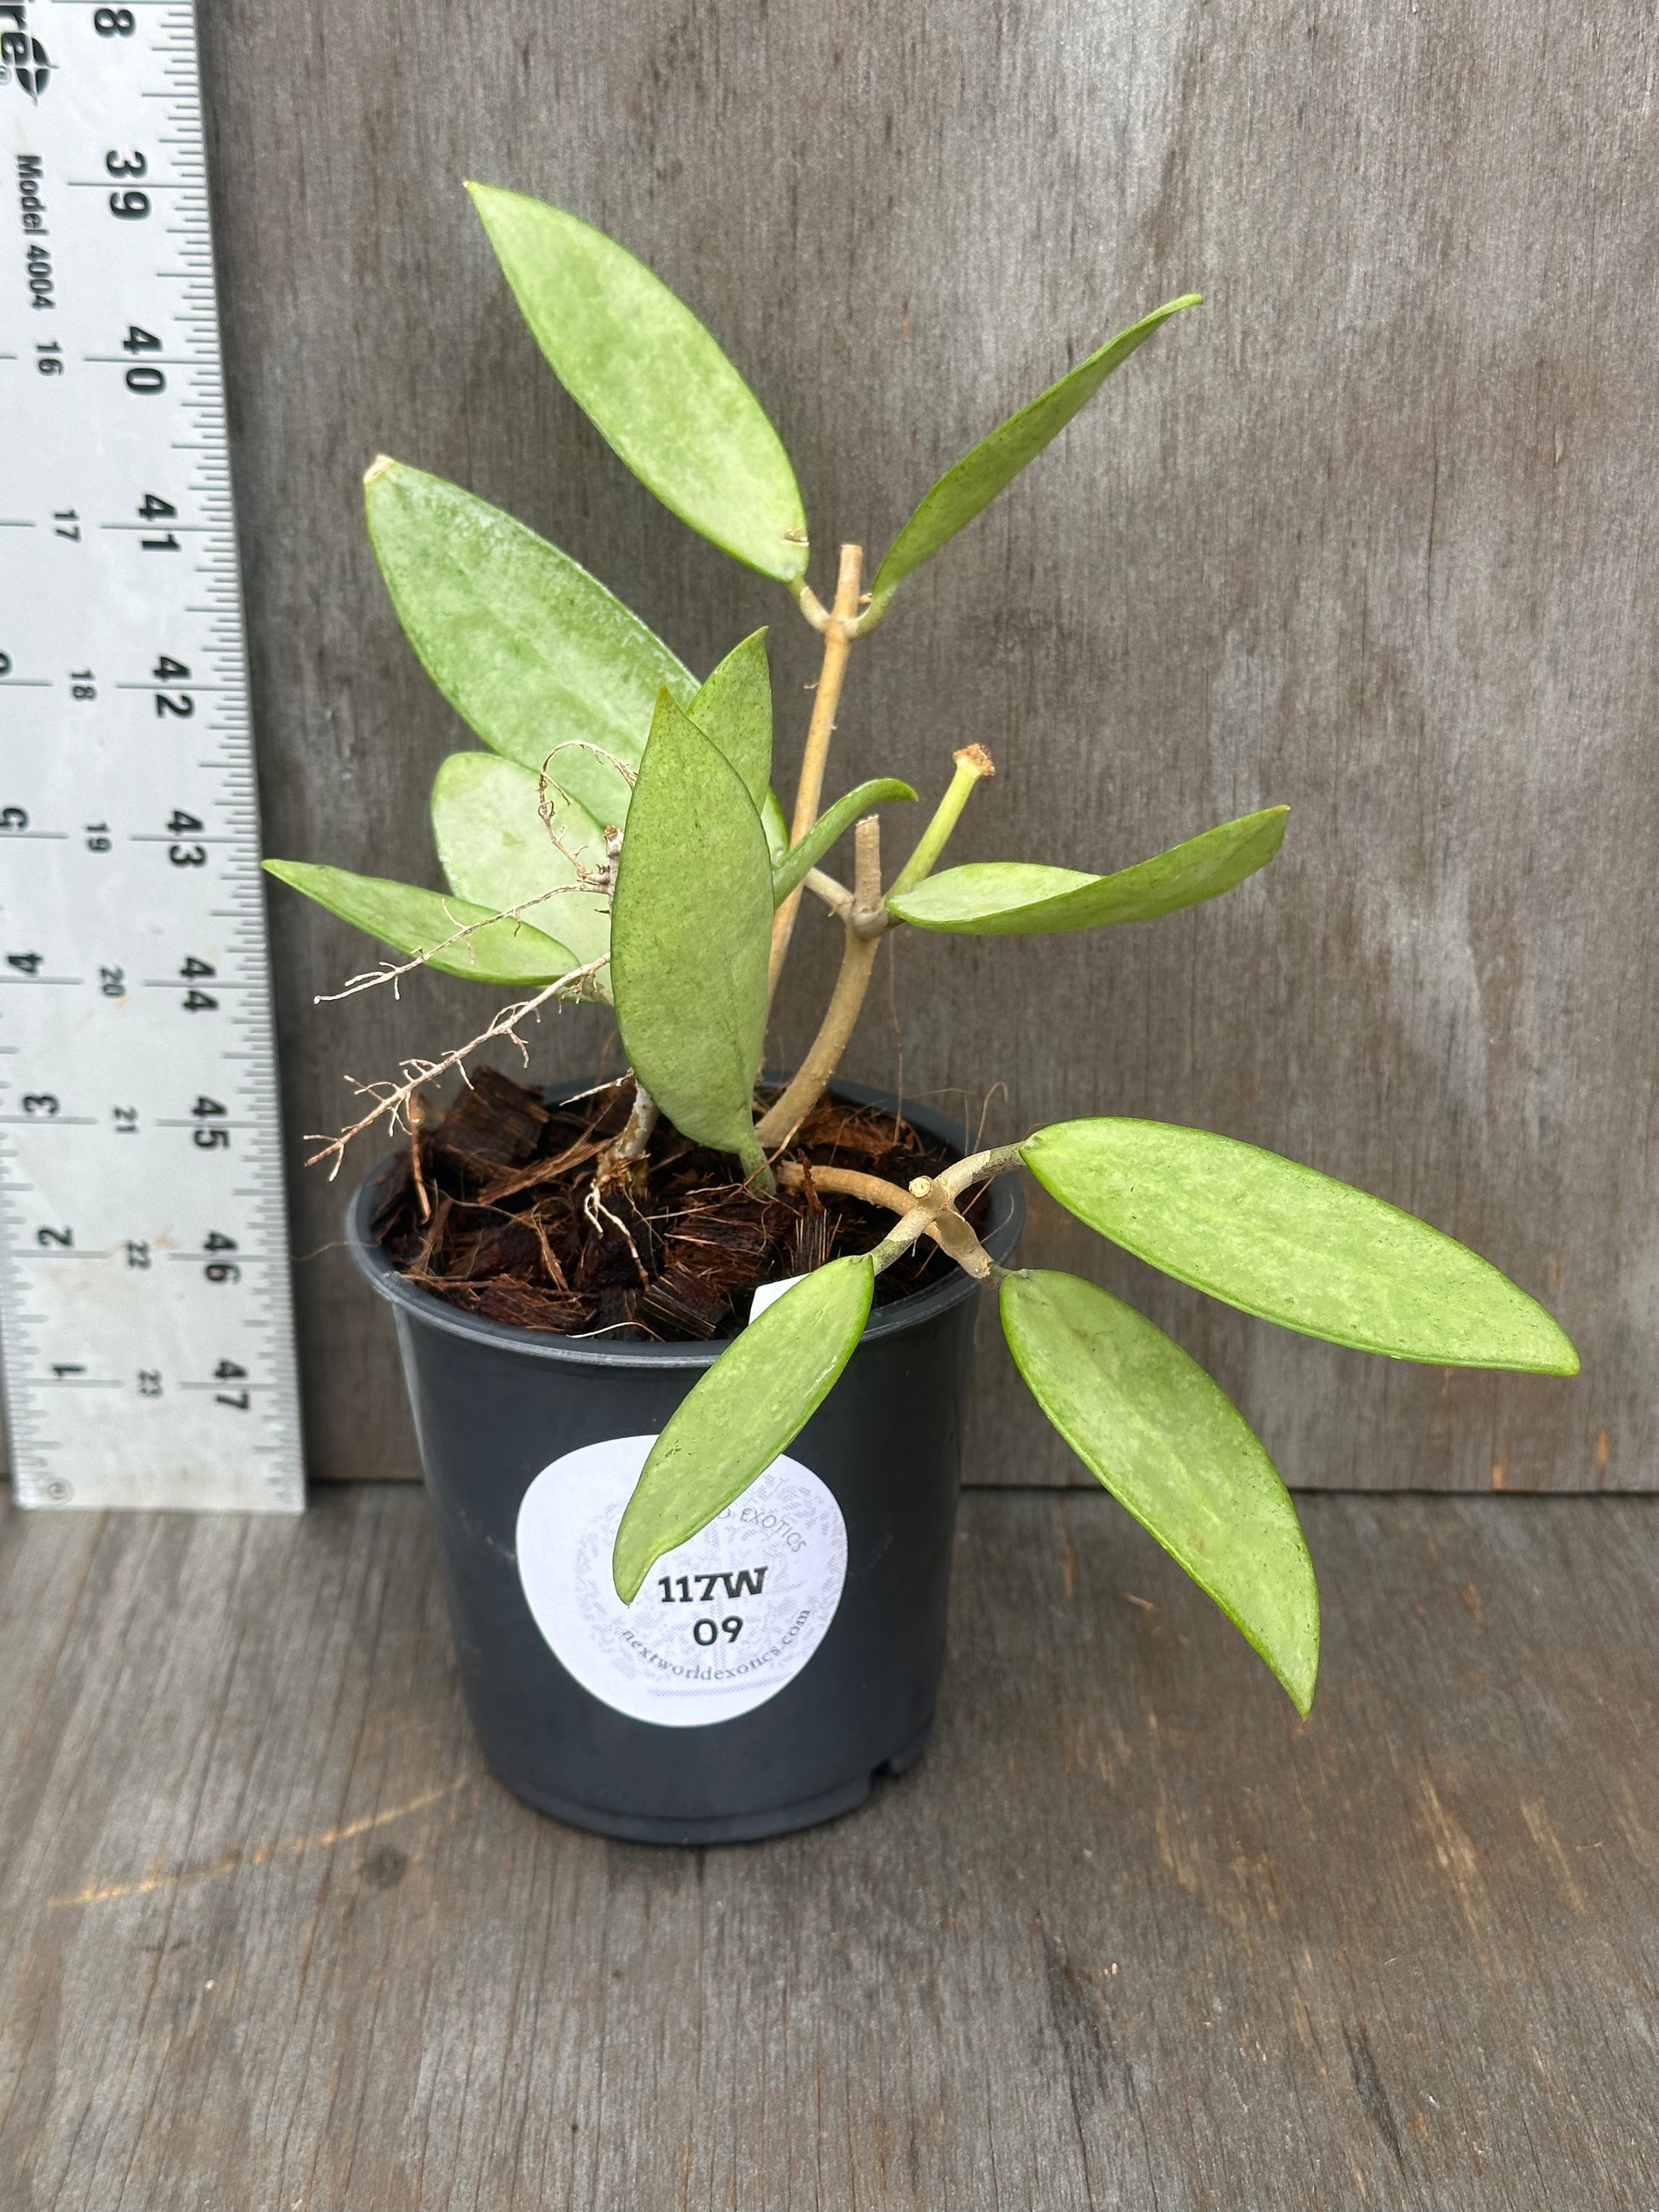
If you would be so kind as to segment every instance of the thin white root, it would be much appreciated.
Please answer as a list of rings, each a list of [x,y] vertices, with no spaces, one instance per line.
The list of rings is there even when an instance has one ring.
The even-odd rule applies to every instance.
[[[598,870],[591,866],[580,852],[566,842],[556,817],[560,805],[569,805],[571,794],[550,773],[550,764],[555,755],[550,752],[544,762],[538,778],[538,811],[553,846],[575,871],[576,883],[565,888],[580,888],[608,896],[614,889],[617,854],[611,851],[612,832],[606,831],[606,860]],[[608,753],[602,755],[624,775],[631,789],[634,779],[622,762]],[[584,744],[587,741],[568,740],[566,744]]]
[[[546,773],[547,764],[561,751],[573,747],[587,750],[612,766],[623,778],[631,791],[637,782],[637,770],[613,752],[591,740],[572,738],[562,740],[549,752],[544,763],[543,774]]]
[[[530,909],[562,893],[585,888],[580,883],[552,887],[517,905],[476,922],[459,927],[450,936],[403,963],[392,967],[381,967],[349,978],[340,992],[315,995],[313,1004],[336,1003],[388,981],[394,986],[394,997],[401,996],[396,988],[404,976],[430,963],[434,955],[465,940],[477,932],[498,921],[517,919]],[[586,975],[600,963],[596,963],[582,972]]]
[[[400,1062],[400,1080],[372,1082],[347,1079],[358,1096],[376,1102],[361,1119],[330,1139],[311,1132],[305,1139],[321,1147],[306,1159],[307,1167],[330,1160],[330,1181],[337,1176],[347,1147],[354,1139],[385,1120],[392,1133],[408,1127],[410,1103],[420,1090],[453,1071],[461,1071],[465,1080],[465,1062],[486,1044],[502,1036],[511,1041],[527,1066],[529,1052],[517,1026],[548,1003],[595,972],[605,963],[596,959],[551,982],[532,997],[502,1008],[482,1033],[435,1060],[407,1059]]]
[[[584,1216],[600,1236],[604,1234],[601,1221],[608,1222],[619,1232],[629,1249],[642,1286],[649,1286],[650,1277],[641,1260],[636,1243],[625,1222],[604,1202],[597,1175],[590,1182],[581,1209]]]

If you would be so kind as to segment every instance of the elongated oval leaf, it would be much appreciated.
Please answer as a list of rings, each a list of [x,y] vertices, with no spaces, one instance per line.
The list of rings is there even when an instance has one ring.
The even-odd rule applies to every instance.
[[[388,879],[372,878],[328,866],[267,859],[264,869],[373,938],[411,957],[425,956],[427,964],[451,975],[495,984],[542,984],[558,980],[582,964],[569,949],[522,919],[501,919],[492,908]]]
[[[855,1255],[832,1261],[796,1283],[741,1333],[681,1403],[654,1443],[618,1527],[613,1553],[614,1585],[625,1604],[632,1601],[656,1560],[696,1534],[744,1491],[799,1433],[838,1378],[862,1334],[872,1301],[874,1275],[868,1255]]]
[[[1036,1133],[1019,1150],[1043,1187],[1089,1226],[1170,1274],[1241,1309],[1310,1334],[1389,1356],[1437,1364],[1575,1374],[1579,1364],[1573,1346],[1551,1316],[1490,1264],[1438,1231],[1373,1196],[1276,1155],[1208,1132],[1144,1121],[1103,1118],[1063,1122]]]
[[[763,1051],[772,910],[771,872],[764,830],[744,785],[726,759],[665,692],[659,698],[629,813],[617,876],[611,927],[613,997],[623,1043],[637,1076],[672,1123],[687,1137],[753,1162],[758,1158],[752,1120],[752,1093]]]
[[[1033,1270],[1008,1274],[999,1290],[1001,1322],[1016,1363],[1046,1415],[1088,1468],[1226,1613],[1271,1668],[1304,1717],[1310,1708],[1319,1656],[1319,1603],[1313,1568],[1293,1504],[1264,1449],[1229,1399],[1187,1353],[1143,1316],[1095,1285],[1064,1273]]]
[[[1017,934],[1049,933],[1153,919],[1219,896],[1268,863],[1282,844],[1288,808],[1268,808],[1217,827],[1132,867],[1103,876],[1018,863],[970,863],[933,876],[887,902],[892,914],[925,928],[973,934]]]
[[[575,562],[508,515],[444,479],[383,459],[365,478],[365,503],[371,542],[402,626],[437,688],[487,746],[537,774],[552,753],[551,772],[602,823],[623,822],[629,799],[627,781],[600,752],[635,766],[641,757],[658,693],[664,686],[684,704],[696,693],[696,680],[662,641]]]
[[[717,746],[740,777],[757,810],[763,808],[769,794],[773,744],[773,700],[766,646],[767,630],[763,627],[740,642],[714,669],[688,706],[688,713],[699,729]]]
[[[514,192],[471,183],[467,187],[527,324],[556,375],[629,469],[680,519],[740,561],[787,584],[804,574],[809,554],[803,504],[787,453],[758,400],[703,325],[652,271],[608,237],[566,212]]]
[[[884,603],[901,581],[967,525],[1060,432],[1110,374],[1177,312],[1200,303],[1201,296],[1194,293],[1170,301],[1113,338],[974,447],[938,480],[915,510],[884,557],[872,587],[872,603]]]
[[[775,867],[774,897],[781,904],[828,849],[861,817],[879,803],[915,800],[915,790],[899,779],[885,778],[871,780],[856,787],[830,805]]]
[[[609,956],[611,913],[608,896],[580,888],[585,874],[596,874],[606,866],[603,830],[575,799],[548,793],[558,845],[541,814],[541,781],[515,763],[489,752],[452,754],[441,763],[432,788],[431,817],[436,849],[445,875],[456,894],[493,912],[518,908],[544,892],[557,890],[532,911],[550,932],[556,928],[581,963]],[[602,970],[592,979],[596,995],[609,996],[608,972]]]

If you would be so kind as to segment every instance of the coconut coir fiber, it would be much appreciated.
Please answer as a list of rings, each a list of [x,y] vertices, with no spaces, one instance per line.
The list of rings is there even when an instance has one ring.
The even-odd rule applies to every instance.
[[[659,1340],[703,1340],[733,1334],[746,1322],[752,1289],[878,1243],[896,1217],[890,1210],[811,1186],[762,1198],[737,1178],[731,1157],[696,1146],[659,1121],[641,1175],[600,1187],[599,1158],[624,1124],[633,1090],[625,1079],[562,1105],[486,1067],[442,1114],[426,1104],[373,1218],[370,1229],[400,1273],[463,1310],[537,1331]],[[824,1100],[803,1125],[787,1156],[807,1166],[851,1168],[902,1186],[948,1164],[954,1154],[909,1123],[880,1109]],[[876,1302],[889,1303],[950,1273],[954,1264],[926,1237],[877,1279]],[[964,1211],[977,1228],[987,1210],[982,1193]]]

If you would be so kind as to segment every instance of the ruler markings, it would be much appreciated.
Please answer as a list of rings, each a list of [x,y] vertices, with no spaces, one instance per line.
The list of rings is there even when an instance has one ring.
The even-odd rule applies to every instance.
[[[89,1505],[228,1504],[284,1509],[300,1503],[298,1430],[257,825],[192,16],[182,0],[132,0],[134,33],[99,37],[91,0],[59,0],[49,95],[13,116],[51,270],[51,319],[19,313],[15,290],[0,290],[0,392],[5,392],[17,516],[0,574],[0,685],[20,695],[0,721],[27,742],[0,774],[0,841],[18,847],[0,880],[0,928],[26,933],[46,990],[6,1000],[0,1052],[17,1065],[3,1088],[27,1109],[0,1120],[0,1304],[21,1500]],[[82,1389],[127,1394],[120,1421],[70,1413]],[[124,149],[107,210],[94,171],[111,144]],[[146,748],[134,754],[130,717],[143,712]],[[25,635],[33,670],[12,672]],[[172,805],[167,836],[147,823]],[[197,775],[215,797],[190,797]]]

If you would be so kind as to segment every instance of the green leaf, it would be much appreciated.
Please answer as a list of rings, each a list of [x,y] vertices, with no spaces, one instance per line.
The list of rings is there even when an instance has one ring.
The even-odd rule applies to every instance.
[[[625,778],[590,745],[635,766],[640,758],[658,693],[665,686],[684,704],[696,692],[696,680],[660,640],[579,564],[509,516],[442,478],[382,459],[365,478],[368,534],[400,622],[434,684],[487,746],[537,774],[552,753],[551,773],[602,823],[623,823],[629,790]]]
[[[542,984],[557,980],[582,964],[568,947],[533,927],[528,920],[498,918],[495,908],[394,881],[362,876],[329,866],[267,859],[264,869],[371,937],[411,957],[428,955],[427,964],[445,973],[494,984]],[[458,932],[479,924],[454,943]]]
[[[578,802],[549,789],[549,805],[562,843],[556,845],[540,811],[540,779],[516,763],[487,752],[451,754],[441,765],[432,789],[431,817],[438,858],[453,891],[492,912],[517,908],[556,886],[559,891],[532,911],[532,919],[558,931],[580,963],[608,957],[611,914],[608,896],[574,887],[606,866],[603,830]],[[592,980],[594,994],[609,997],[609,975],[603,970]]]
[[[660,696],[631,805],[618,872],[612,919],[612,991],[623,1042],[636,1075],[672,1123],[694,1141],[738,1154],[752,1170],[761,1158],[753,1133],[752,1094],[763,1050],[773,899],[767,841],[758,816],[735,770],[665,692]]]
[[[999,1290],[1001,1322],[1016,1362],[1044,1413],[1088,1468],[1225,1613],[1271,1668],[1304,1717],[1311,1705],[1319,1656],[1319,1603],[1312,1565],[1292,1502],[1261,1444],[1225,1395],[1184,1352],[1144,1317],[1098,1287],[1068,1274],[1032,1270],[1008,1274]]]
[[[897,779],[887,778],[867,781],[830,805],[775,867],[774,897],[781,904],[823,855],[855,821],[878,804],[891,801],[914,801],[917,795],[912,787]]]
[[[767,629],[763,627],[740,642],[715,668],[686,708],[692,721],[720,750],[740,777],[757,810],[763,807],[769,793],[773,744],[773,702],[766,646]]]
[[[906,893],[888,897],[889,909],[900,918],[926,928],[974,934],[1018,934],[1057,932],[1154,919],[1220,895],[1271,861],[1282,843],[1288,809],[1278,805],[1218,826],[1147,860],[1112,874],[1097,877],[1069,870],[1018,863],[970,863],[929,877]]]
[[[1433,1228],[1376,1198],[1261,1149],[1200,1130],[1138,1120],[1102,1118],[1063,1122],[1037,1132],[1019,1150],[1042,1186],[1089,1226],[1165,1273],[1250,1313],[1346,1346],[1433,1364],[1576,1374],[1579,1362],[1571,1344],[1548,1313],[1487,1262]]]
[[[884,604],[902,580],[971,521],[1061,430],[1093,395],[1106,378],[1175,313],[1201,302],[1195,293],[1168,302],[1112,339],[977,444],[937,481],[906,522],[881,564],[872,592],[872,605]]]
[[[514,192],[469,183],[468,189],[526,322],[555,374],[629,468],[680,519],[738,559],[787,585],[804,575],[809,556],[804,508],[788,456],[758,400],[703,325],[647,268],[605,235],[562,210]]]
[[[795,1284],[745,1328],[676,1409],[652,1449],[619,1524],[613,1553],[613,1580],[623,1603],[631,1603],[656,1560],[689,1540],[737,1498],[789,1444],[833,1387],[859,1341],[871,1306],[875,1273],[867,1254],[835,1259]]]

